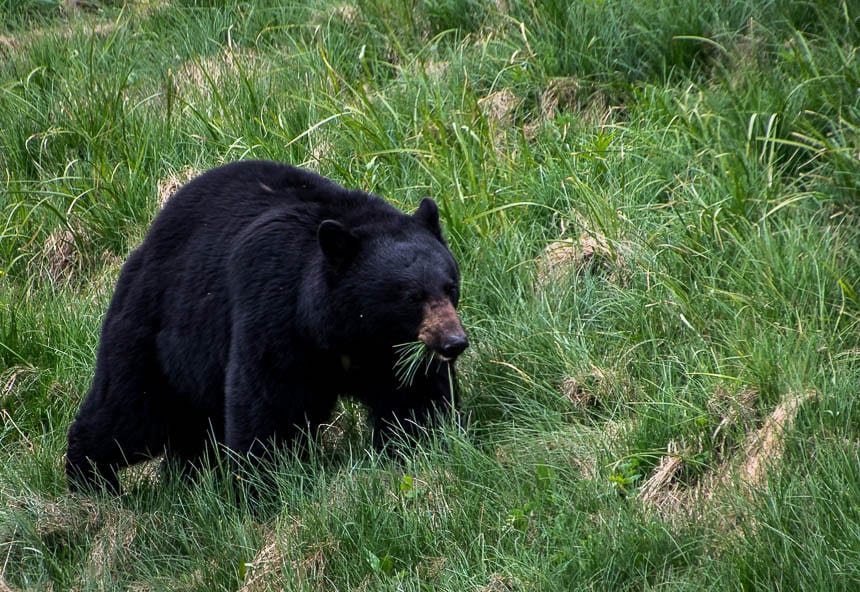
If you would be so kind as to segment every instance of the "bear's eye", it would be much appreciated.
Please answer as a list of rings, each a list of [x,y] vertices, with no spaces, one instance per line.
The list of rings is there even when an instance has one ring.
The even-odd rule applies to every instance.
[[[416,304],[422,302],[424,299],[424,295],[423,291],[410,291],[405,296],[405,300],[412,304]]]
[[[452,302],[456,304],[459,296],[458,289],[457,285],[453,283],[445,284],[444,290],[446,295],[450,298]]]

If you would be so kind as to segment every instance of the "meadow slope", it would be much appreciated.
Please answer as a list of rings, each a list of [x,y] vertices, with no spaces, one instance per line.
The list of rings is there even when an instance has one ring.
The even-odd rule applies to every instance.
[[[860,4],[854,0],[401,0],[239,1],[0,0],[0,590],[422,590],[505,592],[541,590],[860,590]],[[407,212],[428,194],[440,203],[443,225],[463,273],[461,311],[472,345],[462,359],[462,418],[397,460],[368,453],[363,409],[346,401],[303,462],[284,451],[264,512],[248,510],[219,476],[220,459],[191,479],[172,479],[152,463],[127,472],[122,497],[70,496],[62,472],[66,430],[91,381],[100,325],[122,262],[170,194],[196,172],[247,157],[287,161],[383,196]]]

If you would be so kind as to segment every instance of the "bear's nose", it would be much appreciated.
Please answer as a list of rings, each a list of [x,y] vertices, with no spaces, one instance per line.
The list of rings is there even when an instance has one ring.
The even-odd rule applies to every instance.
[[[459,356],[469,345],[467,336],[464,334],[456,334],[447,337],[443,342],[439,352],[441,355],[447,359],[452,360]]]

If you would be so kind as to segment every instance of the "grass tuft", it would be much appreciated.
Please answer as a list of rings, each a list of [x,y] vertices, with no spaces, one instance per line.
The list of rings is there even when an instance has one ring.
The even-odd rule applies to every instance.
[[[395,376],[401,386],[408,386],[412,384],[416,376],[420,373],[427,374],[434,357],[433,353],[422,340],[394,346],[394,351],[396,358],[394,368]]]

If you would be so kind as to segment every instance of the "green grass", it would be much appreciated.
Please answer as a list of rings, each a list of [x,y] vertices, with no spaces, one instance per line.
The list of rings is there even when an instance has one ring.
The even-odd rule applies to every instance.
[[[860,584],[860,202],[860,6],[853,1],[685,0],[274,2],[163,0],[127,2],[0,1],[0,588],[16,590],[647,590],[855,590]],[[472,344],[459,365],[463,419],[393,460],[368,453],[362,410],[346,402],[307,459],[283,455],[264,516],[237,502],[215,468],[185,480],[162,478],[154,466],[128,472],[121,498],[69,496],[62,472],[66,430],[91,380],[100,324],[122,261],[143,236],[169,186],[198,171],[241,158],[271,158],[309,167],[348,185],[376,192],[408,212],[426,195],[434,196],[463,277],[461,313]]]
[[[427,375],[433,360],[433,354],[422,341],[415,341],[394,346],[394,352],[397,357],[394,366],[394,370],[395,376],[401,385],[406,386],[411,385],[414,381],[415,377],[421,374]]]

